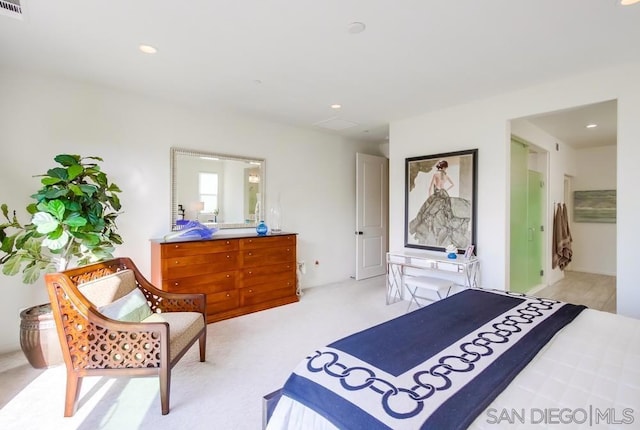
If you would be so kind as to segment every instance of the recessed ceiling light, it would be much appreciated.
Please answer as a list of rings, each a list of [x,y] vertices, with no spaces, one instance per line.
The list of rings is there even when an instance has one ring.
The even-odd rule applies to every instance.
[[[594,123],[593,123],[586,125],[586,128],[596,128],[598,125]]]
[[[639,2],[640,0],[621,0],[620,3],[621,5],[626,6],[634,4]]]
[[[357,34],[362,32],[366,29],[366,25],[364,23],[360,22],[351,22],[348,26],[348,32],[351,34]]]
[[[340,109],[342,106],[339,104],[332,104],[330,107],[333,109]]]
[[[139,46],[139,50],[144,53],[149,54],[155,54],[157,51],[158,50],[154,47],[150,45],[144,44],[140,44]]]

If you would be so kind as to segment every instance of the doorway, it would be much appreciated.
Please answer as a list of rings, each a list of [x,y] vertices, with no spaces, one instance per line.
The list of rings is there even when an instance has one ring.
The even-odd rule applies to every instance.
[[[511,154],[510,243],[510,276],[509,291],[527,293],[542,287],[544,283],[544,268],[545,230],[544,221],[546,188],[547,152],[513,135],[511,141]]]

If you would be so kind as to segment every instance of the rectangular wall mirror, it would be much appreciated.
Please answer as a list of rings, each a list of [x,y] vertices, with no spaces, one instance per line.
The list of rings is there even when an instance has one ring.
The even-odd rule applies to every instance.
[[[264,159],[219,154],[171,147],[171,175],[172,179],[171,202],[171,215],[172,229],[175,230],[180,220],[196,220],[210,227],[229,228],[256,227],[264,204],[264,193],[265,163]]]

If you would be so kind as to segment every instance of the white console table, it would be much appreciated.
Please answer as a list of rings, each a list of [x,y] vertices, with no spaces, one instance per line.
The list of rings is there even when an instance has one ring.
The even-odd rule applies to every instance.
[[[474,288],[478,287],[479,267],[479,261],[477,257],[466,259],[461,255],[454,259],[448,259],[444,253],[432,254],[405,252],[389,252],[386,254],[387,282],[387,305],[402,300],[403,279],[408,271],[431,271],[437,276],[438,271],[444,276],[453,274],[461,277],[463,287]]]

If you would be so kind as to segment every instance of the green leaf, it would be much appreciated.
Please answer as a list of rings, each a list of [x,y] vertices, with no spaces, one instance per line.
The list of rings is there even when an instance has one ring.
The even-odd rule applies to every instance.
[[[82,208],[79,202],[69,200],[65,200],[65,205],[67,209],[67,211],[72,212],[82,212]]]
[[[81,196],[85,194],[83,192],[79,185],[73,184],[69,184],[68,187],[76,196]]]
[[[87,184],[81,184],[80,187],[84,194],[88,195],[90,197],[94,195],[97,191],[98,189],[95,185]]]
[[[2,269],[2,273],[8,276],[12,276],[16,275],[19,271],[24,261],[29,261],[31,260],[25,252],[19,251],[13,255],[8,259],[5,262]]]
[[[69,166],[67,170],[68,170],[68,180],[72,180],[76,178],[83,173],[84,169],[82,165],[76,164],[72,164],[74,165]]]
[[[75,164],[79,164],[81,161],[81,157],[78,155],[60,154],[53,158],[56,162],[64,166],[69,166]]]
[[[121,204],[118,196],[114,194],[109,199],[108,198],[109,202],[114,209],[114,210],[119,211],[121,208]]]
[[[63,188],[59,189],[49,189],[45,192],[44,197],[45,199],[52,200],[65,196],[68,192],[68,190]]]
[[[80,214],[76,213],[72,213],[68,218],[63,221],[63,224],[69,225],[71,227],[81,227],[87,224],[87,219],[83,217]]]
[[[63,202],[59,200],[54,200],[47,203],[47,211],[59,220],[63,220],[65,211],[66,210],[65,206]]]
[[[28,213],[32,215],[38,212],[38,205],[35,203],[31,203],[26,208]]]
[[[2,252],[8,253],[12,252],[14,245],[15,240],[15,236],[4,236],[2,240],[2,244],[0,248]]]
[[[104,161],[103,158],[96,156],[88,156],[83,158],[84,159],[89,159],[96,160],[101,162]]]
[[[53,231],[47,234],[46,237],[46,238],[54,240],[60,238],[65,230],[62,225],[59,224],[57,228]]]
[[[107,191],[114,192],[122,192],[121,190],[116,184],[112,183],[111,183],[108,188]]]
[[[117,234],[112,232],[109,236],[109,240],[114,243],[119,245],[123,244],[123,241],[120,235]]]
[[[54,185],[64,181],[63,180],[59,178],[49,177],[44,177],[41,179],[41,183],[46,186],[49,185]]]
[[[88,246],[86,247],[91,247],[95,246],[99,244],[101,240],[100,236],[94,233],[86,233],[84,238],[83,241],[83,245]]]
[[[36,227],[38,233],[43,234],[48,234],[54,231],[58,228],[59,222],[51,214],[44,212],[38,212],[32,217],[32,222]]]
[[[46,268],[47,264],[42,262],[37,262],[35,261],[25,267],[23,271],[23,282],[27,284],[32,284],[36,282],[39,278],[42,271]]]
[[[96,182],[102,187],[107,187],[108,185],[108,180],[106,174],[102,172],[100,172],[95,175]]]
[[[54,178],[58,178],[66,181],[68,178],[68,174],[67,169],[58,167],[57,167],[47,171],[47,175]]]
[[[69,239],[69,234],[64,230],[61,235],[57,238],[51,238],[51,235],[43,240],[42,245],[52,250],[56,250],[61,249],[68,243]]]

